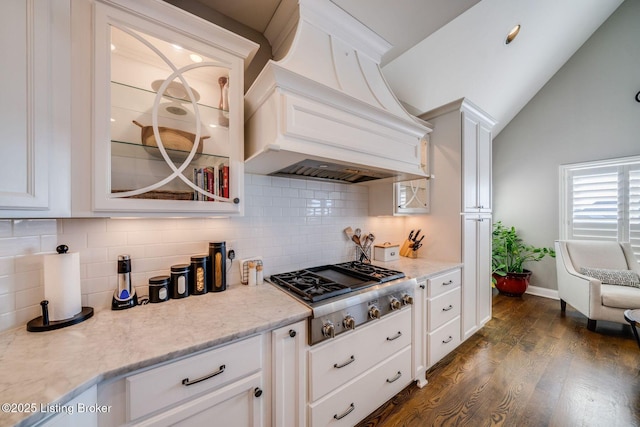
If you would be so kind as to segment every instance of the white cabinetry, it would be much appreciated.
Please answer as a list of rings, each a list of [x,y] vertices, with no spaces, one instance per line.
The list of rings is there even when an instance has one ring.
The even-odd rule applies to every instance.
[[[396,216],[429,213],[430,204],[429,199],[429,187],[430,183],[428,178],[422,178],[413,180],[394,183],[374,183],[368,184],[369,188],[369,216]]]
[[[206,424],[205,420],[214,419],[222,425],[247,426],[255,427],[264,425],[266,400],[270,397],[265,391],[264,378],[263,336],[254,336],[177,360],[119,378],[99,385],[98,403],[112,406],[113,411],[99,417],[99,426],[137,425],[141,426],[190,425],[196,426]]]
[[[454,349],[461,343],[460,327],[461,317],[461,286],[462,274],[460,268],[434,276],[418,280],[420,290],[415,297],[418,301],[413,306],[423,313],[417,313],[415,318],[414,345],[420,348],[414,348],[414,374],[420,387],[426,384],[425,374],[427,369],[432,366]]]
[[[372,322],[350,333],[324,344],[320,344],[309,351],[309,396],[309,421],[311,426],[352,426],[400,391],[413,380],[411,365],[412,360],[411,343],[412,309],[408,307],[399,312],[385,316],[381,320]]]
[[[70,119],[70,0],[7,0],[2,2],[0,49],[2,53],[2,74],[0,108],[2,119],[2,141],[0,148],[2,163],[0,170],[0,217],[61,217],[70,215],[69,133]]]
[[[51,405],[51,408],[59,410],[59,413],[37,424],[36,427],[96,427],[98,424],[97,418],[98,410],[108,410],[108,407],[97,407],[97,387],[93,386],[71,400],[58,406]]]
[[[115,215],[137,213],[160,214],[175,213],[190,215],[242,214],[244,198],[243,107],[244,64],[257,50],[256,44],[159,0],[79,0],[73,11],[73,37],[79,41],[74,59],[74,90],[84,94],[73,98],[74,118],[79,125],[74,127],[74,192],[73,215]],[[91,74],[92,81],[82,74]]]
[[[496,121],[467,99],[461,99],[419,116],[434,125],[434,131],[429,135],[433,153],[434,173],[440,178],[432,184],[432,227],[437,230],[432,240],[435,246],[449,252],[439,255],[462,260],[464,271],[461,290],[462,295],[461,328],[462,339],[466,339],[484,325],[491,317],[491,222],[492,208],[491,163],[492,129]],[[459,203],[454,201],[459,194]]]
[[[306,348],[307,340],[306,336],[307,320],[275,330],[271,333],[272,339],[272,389],[273,399],[272,412],[273,426],[293,426],[304,427],[306,423],[306,398],[307,394],[306,367]]]

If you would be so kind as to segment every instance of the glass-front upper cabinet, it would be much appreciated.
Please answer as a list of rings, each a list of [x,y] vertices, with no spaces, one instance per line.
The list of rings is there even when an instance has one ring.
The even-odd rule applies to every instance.
[[[94,119],[95,133],[93,156],[93,210],[100,212],[137,212],[195,214],[243,214],[243,74],[246,51],[256,46],[251,42],[246,42],[242,52],[234,52],[232,48],[245,40],[218,27],[161,2],[115,2],[142,7],[140,11],[99,3],[95,7]]]
[[[426,178],[425,178],[395,183],[395,210],[397,214],[420,214],[429,213],[430,209],[429,200],[429,187],[430,181]]]

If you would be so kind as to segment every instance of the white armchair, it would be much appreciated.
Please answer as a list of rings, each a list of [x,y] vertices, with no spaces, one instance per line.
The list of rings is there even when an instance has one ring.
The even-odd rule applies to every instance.
[[[603,320],[627,324],[624,318],[624,310],[640,308],[640,288],[631,286],[622,286],[611,284],[604,284],[599,280],[580,273],[581,268],[607,269],[618,270],[631,270],[640,276],[640,267],[629,243],[579,240],[555,241],[558,290],[562,312],[566,312],[566,304],[568,303],[588,318],[587,328],[594,332],[597,320]]]

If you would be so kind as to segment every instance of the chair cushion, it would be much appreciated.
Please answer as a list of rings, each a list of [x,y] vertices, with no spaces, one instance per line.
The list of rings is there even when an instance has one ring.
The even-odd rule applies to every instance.
[[[579,272],[581,267],[604,268],[620,270],[625,270],[629,269],[624,253],[619,243],[615,242],[599,241],[569,241],[566,246],[575,270]]]
[[[630,286],[640,288],[640,278],[637,273],[631,270],[622,270],[599,268],[581,267],[579,271],[582,274],[599,280],[604,284],[627,286]]]
[[[601,291],[602,305],[610,308],[627,309],[640,309],[640,289],[634,287],[630,287],[611,285],[601,285]]]

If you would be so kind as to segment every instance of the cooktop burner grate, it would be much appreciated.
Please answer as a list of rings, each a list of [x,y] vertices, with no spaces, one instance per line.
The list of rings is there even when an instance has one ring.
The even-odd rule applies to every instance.
[[[300,270],[292,272],[273,275],[271,277],[272,281],[296,294],[306,301],[313,303],[339,295],[350,292],[352,288],[331,281],[323,277],[306,270]]]

